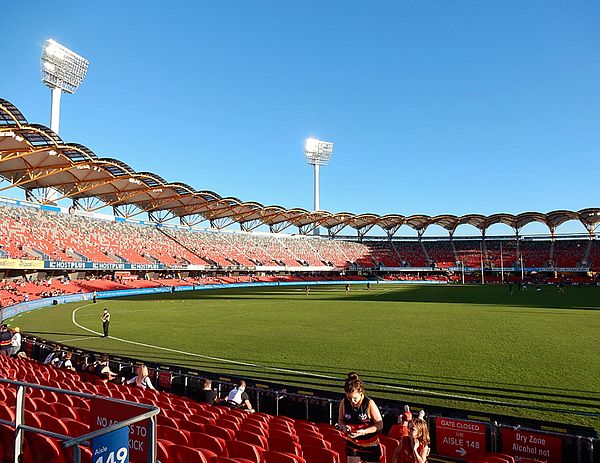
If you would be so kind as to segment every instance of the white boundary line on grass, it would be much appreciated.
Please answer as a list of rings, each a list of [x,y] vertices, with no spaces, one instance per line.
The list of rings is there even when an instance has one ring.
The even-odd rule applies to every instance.
[[[284,373],[290,373],[323,379],[343,381],[343,378],[298,370],[288,369],[228,359],[195,353],[128,340],[111,336],[108,338],[121,342],[173,353],[231,364],[250,367],[261,368],[267,370]],[[373,382],[370,384],[390,390],[424,394],[446,398],[462,400],[511,407],[523,407],[523,404],[519,404],[505,401],[499,401],[455,394],[451,394],[432,391],[424,389],[413,388],[402,386],[396,386]],[[85,327],[76,322],[75,315],[81,309],[91,305],[91,303],[77,308],[72,311],[72,321],[77,327],[99,336],[103,334]],[[592,416],[598,416],[598,414],[584,412],[578,412],[574,413]],[[566,412],[558,409],[544,408],[545,410]]]

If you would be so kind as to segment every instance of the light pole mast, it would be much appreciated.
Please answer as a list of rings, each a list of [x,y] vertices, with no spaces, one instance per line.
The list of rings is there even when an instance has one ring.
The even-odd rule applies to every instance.
[[[52,39],[48,39],[45,43],[42,50],[41,63],[42,83],[49,87],[52,92],[51,121],[51,129],[57,134],[59,133],[60,117],[60,103],[62,92],[74,94],[86,75],[89,64],[88,60],[60,44]]]
[[[320,167],[327,165],[331,157],[333,150],[333,143],[319,140],[314,138],[308,138],[305,142],[305,154],[308,165],[314,165],[314,211],[320,211],[319,171]],[[315,235],[319,235],[319,229],[317,226],[314,232]]]
[[[89,61],[62,45],[49,38],[44,44],[42,51],[41,62],[41,77],[42,83],[51,89],[51,122],[50,129],[58,135],[60,127],[60,106],[62,91],[73,95],[85,77],[89,65]],[[55,189],[45,187],[42,191],[42,202],[53,202],[58,198],[59,194]]]

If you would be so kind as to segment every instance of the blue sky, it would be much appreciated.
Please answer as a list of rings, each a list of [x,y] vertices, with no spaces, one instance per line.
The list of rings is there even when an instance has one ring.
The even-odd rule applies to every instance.
[[[600,159],[600,2],[591,1],[567,2],[545,1],[381,1],[159,2],[155,1],[55,2],[32,1],[25,8],[16,1],[3,6],[0,21],[3,30],[0,96],[14,103],[29,121],[49,125],[50,91],[40,83],[39,60],[42,43],[51,37],[89,59],[91,69],[77,93],[62,98],[61,138],[89,146],[98,156],[118,158],[139,171],[152,171],[167,179],[244,200],[312,209],[312,171],[303,158],[303,139],[312,135],[336,143],[332,160],[321,172],[321,208],[331,211],[413,214],[525,212],[598,207],[598,178]],[[573,223],[574,232],[584,228]]]

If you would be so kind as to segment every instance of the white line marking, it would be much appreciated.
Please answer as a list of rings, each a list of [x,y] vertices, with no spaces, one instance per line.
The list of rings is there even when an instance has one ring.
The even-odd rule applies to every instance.
[[[98,337],[96,336],[91,336],[87,337],[77,337],[68,339],[58,340],[56,341],[61,343],[68,342],[72,342],[82,340],[95,339]]]
[[[239,361],[217,357],[194,353],[128,340],[111,336],[108,338],[116,340],[121,342],[173,353],[231,364],[250,367],[259,368],[276,372],[297,374],[316,378],[333,380],[338,381],[343,381],[343,378],[297,370],[287,369],[252,363]],[[475,402],[513,407],[522,407],[527,405],[510,402],[494,400],[455,394],[450,394],[421,389],[399,386],[389,385],[375,382],[370,384],[390,390],[397,391],[403,391],[411,393],[418,393],[446,398],[471,401]],[[72,315],[72,320],[75,325],[82,329],[100,336],[102,334],[85,327],[76,322],[75,317],[78,310],[93,304],[87,304],[73,310]],[[549,410],[561,411],[565,410],[551,409]],[[595,417],[598,414],[590,414]],[[579,412],[570,412],[577,414]],[[537,408],[534,404],[532,407]]]

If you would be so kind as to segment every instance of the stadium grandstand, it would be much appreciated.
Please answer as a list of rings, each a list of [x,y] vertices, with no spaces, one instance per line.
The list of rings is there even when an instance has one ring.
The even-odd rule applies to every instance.
[[[90,148],[78,143],[66,143],[46,126],[30,123],[11,102],[0,100],[0,192],[21,188],[26,199],[0,198],[0,305],[9,315],[46,305],[68,294],[87,299],[95,292],[250,283],[285,282],[303,285],[310,282],[431,281],[449,283],[509,283],[598,284],[600,268],[599,208],[517,214],[415,216],[338,213],[290,209],[227,197],[180,183],[170,183],[151,172],[137,172],[119,159],[98,157]],[[0,462],[16,461],[20,438],[8,423],[24,424],[15,407],[23,383],[29,383],[24,416],[28,429],[49,430],[50,434],[25,433],[22,463],[76,461],[81,450],[83,461],[96,461],[87,447],[75,450],[64,448],[62,443],[93,431],[94,403],[98,396],[145,405],[138,413],[158,414],[148,427],[157,438],[155,457],[163,463],[341,463],[345,461],[345,437],[330,423],[280,416],[277,393],[271,397],[274,407],[253,415],[222,406],[209,406],[171,392],[172,374],[167,381],[154,367],[151,372],[161,392],[113,384],[88,375],[58,369],[40,362],[50,348],[46,342],[27,338],[24,349],[31,358],[0,357],[5,379],[0,380]],[[382,438],[382,462],[391,462],[402,437],[398,426],[388,422]],[[477,462],[525,462],[495,448],[478,453]],[[579,221],[588,233],[563,235],[557,229],[567,221]],[[548,234],[541,236],[522,235],[522,228],[534,221],[547,226]],[[324,421],[331,421],[332,398],[302,398],[300,404],[318,403],[330,412]],[[568,455],[584,448],[584,432],[564,445]],[[501,223],[513,229],[512,235],[489,235],[491,227]],[[464,224],[478,229],[478,236],[459,236],[455,231]],[[442,227],[449,235],[432,237],[425,233],[431,225]],[[416,236],[397,236],[402,226],[410,227]],[[325,236],[311,234],[319,227],[327,231]],[[485,423],[488,434],[501,429]],[[373,233],[377,227],[384,235]]]

